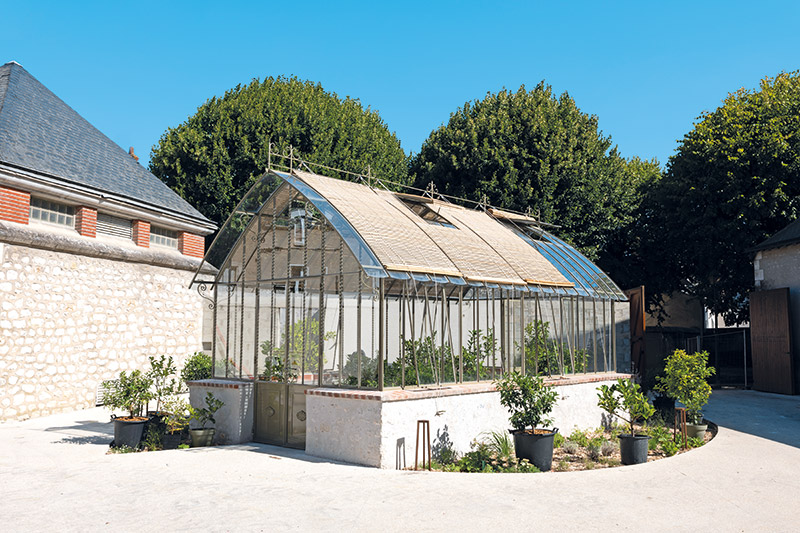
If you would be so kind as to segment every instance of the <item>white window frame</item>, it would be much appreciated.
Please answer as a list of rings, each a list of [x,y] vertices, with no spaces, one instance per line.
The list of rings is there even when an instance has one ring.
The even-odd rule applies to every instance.
[[[31,196],[30,201],[30,205],[29,220],[38,223],[54,226],[75,229],[75,221],[76,215],[74,207],[45,199]]]

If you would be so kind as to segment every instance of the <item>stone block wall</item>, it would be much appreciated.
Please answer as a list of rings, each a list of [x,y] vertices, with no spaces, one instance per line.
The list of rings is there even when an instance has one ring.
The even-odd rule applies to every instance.
[[[0,420],[21,419],[94,406],[97,386],[104,380],[116,378],[120,371],[149,367],[148,356],[172,355],[181,367],[186,356],[202,348],[202,322],[205,303],[195,290],[188,287],[193,274],[190,268],[171,268],[143,262],[127,261],[0,243]]]

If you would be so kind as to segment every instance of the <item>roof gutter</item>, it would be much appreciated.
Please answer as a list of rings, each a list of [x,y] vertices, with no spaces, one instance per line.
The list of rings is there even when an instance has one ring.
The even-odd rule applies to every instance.
[[[35,173],[0,161],[0,182],[19,189],[52,197],[57,200],[61,199],[92,207],[97,207],[110,214],[138,218],[146,218],[170,229],[181,230],[202,235],[206,235],[216,231],[217,227],[213,222],[186,215],[173,210],[111,193],[104,192],[40,173]]]

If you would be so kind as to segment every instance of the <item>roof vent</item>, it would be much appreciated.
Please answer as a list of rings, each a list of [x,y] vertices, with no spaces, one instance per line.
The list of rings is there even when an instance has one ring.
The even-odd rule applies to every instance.
[[[130,146],[129,150],[129,154],[132,158],[138,162],[139,158],[134,152],[134,148]]]

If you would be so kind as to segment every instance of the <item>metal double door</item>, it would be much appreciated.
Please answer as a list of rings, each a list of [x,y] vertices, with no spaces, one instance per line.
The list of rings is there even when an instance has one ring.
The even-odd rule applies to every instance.
[[[306,411],[305,390],[311,386],[291,383],[269,382],[256,382],[255,395],[256,405],[254,438],[256,442],[301,449],[305,449],[306,435]]]

